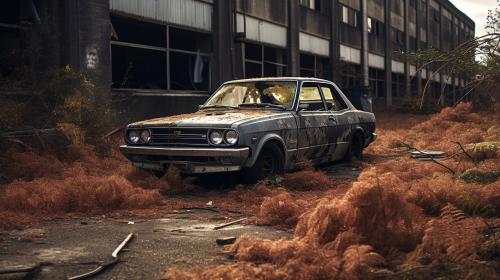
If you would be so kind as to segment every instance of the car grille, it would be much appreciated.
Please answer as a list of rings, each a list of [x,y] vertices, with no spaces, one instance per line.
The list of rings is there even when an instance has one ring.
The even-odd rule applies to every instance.
[[[152,145],[191,146],[209,146],[207,135],[208,129],[192,128],[150,128],[151,134],[151,139],[149,143]]]

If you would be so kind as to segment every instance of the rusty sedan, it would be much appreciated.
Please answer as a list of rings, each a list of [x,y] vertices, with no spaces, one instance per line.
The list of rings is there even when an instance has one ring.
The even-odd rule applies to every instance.
[[[184,174],[199,174],[221,172],[241,171],[247,181],[255,181],[271,175],[294,169],[299,163],[310,160],[317,164],[334,161],[344,158],[361,157],[363,149],[376,139],[374,114],[357,110],[335,84],[330,81],[312,78],[260,78],[226,82],[194,113],[160,118],[133,123],[127,126],[125,133],[126,144],[120,147],[121,152],[137,167],[153,171],[158,174],[163,174],[168,166],[177,166]]]

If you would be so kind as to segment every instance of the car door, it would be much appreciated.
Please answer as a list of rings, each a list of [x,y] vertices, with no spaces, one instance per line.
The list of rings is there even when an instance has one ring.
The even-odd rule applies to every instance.
[[[343,157],[348,148],[352,119],[351,113],[347,105],[337,90],[333,85],[324,83],[326,84],[320,84],[320,88],[325,100],[327,108],[329,114],[328,131],[330,142],[330,148],[328,152],[328,156],[330,160],[337,160]]]
[[[325,157],[328,153],[329,142],[328,137],[328,123],[331,112],[327,111],[318,83],[304,82],[302,85],[299,95],[299,109],[297,113],[298,133],[298,149],[297,153],[298,161],[309,160],[316,160]]]

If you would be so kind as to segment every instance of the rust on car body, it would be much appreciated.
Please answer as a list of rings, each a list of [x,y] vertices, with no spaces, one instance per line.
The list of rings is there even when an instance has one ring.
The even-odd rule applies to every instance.
[[[254,179],[293,168],[302,161],[311,160],[317,163],[332,161],[345,157],[360,156],[363,149],[376,139],[375,128],[375,118],[372,113],[360,111],[355,108],[336,85],[329,81],[312,78],[261,78],[226,82],[218,89],[197,112],[142,121],[128,125],[125,134],[126,145],[120,147],[121,151],[138,167],[162,172],[170,165],[175,165],[185,173],[202,173],[236,171],[246,171]]]

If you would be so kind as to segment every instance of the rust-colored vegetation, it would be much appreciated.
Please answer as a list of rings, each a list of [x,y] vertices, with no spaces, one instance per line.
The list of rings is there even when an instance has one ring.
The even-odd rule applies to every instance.
[[[267,224],[294,225],[296,220],[294,239],[273,241],[244,236],[228,249],[237,262],[186,272],[173,268],[166,272],[164,279],[377,279],[381,277],[391,279],[425,279],[441,277],[445,279],[498,279],[500,232],[500,181],[490,173],[500,171],[500,160],[497,149],[490,144],[477,144],[499,141],[499,115],[484,115],[471,112],[470,104],[463,103],[454,108],[448,108],[420,123],[412,121],[412,125],[402,125],[392,129],[390,124],[398,119],[382,121],[384,128],[379,130],[379,140],[365,151],[368,160],[362,173],[344,194],[325,190],[318,199],[296,200],[309,192],[295,192],[321,188],[325,185],[336,187],[323,173],[309,169],[285,176],[284,185],[290,192],[270,193],[260,206],[259,220]],[[447,157],[436,162],[410,159],[408,152],[413,148],[420,150],[437,150],[446,152]],[[481,174],[489,174],[485,180]]]
[[[188,180],[181,178],[178,170],[170,169],[164,178],[159,179],[146,172],[137,170],[116,151],[112,151],[109,157],[101,157],[97,155],[92,146],[84,145],[71,145],[57,156],[53,152],[40,155],[32,151],[10,149],[2,159],[5,163],[4,175],[8,178],[9,182],[2,186],[0,193],[0,216],[10,217],[12,212],[17,216],[27,214],[34,216],[68,213],[78,213],[95,214],[107,212],[111,210],[151,208],[163,204],[164,200],[161,194],[168,194],[177,193],[182,189],[189,189],[190,185]],[[24,225],[23,219],[1,219],[0,228],[7,229]],[[36,220],[32,216],[28,220]]]

